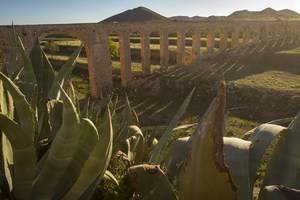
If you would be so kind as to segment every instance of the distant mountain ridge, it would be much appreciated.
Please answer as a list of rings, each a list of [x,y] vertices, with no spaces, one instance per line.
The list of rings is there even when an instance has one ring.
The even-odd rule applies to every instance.
[[[277,11],[271,8],[267,8],[261,11],[254,11],[244,10],[236,11],[231,14],[227,16],[212,16],[206,17],[196,16],[192,17],[186,16],[176,16],[168,18],[162,15],[147,8],[143,7],[139,7],[127,10],[123,12],[110,17],[101,22],[134,22],[157,21],[168,21],[172,20],[173,21],[224,21],[228,20],[239,21],[265,21],[288,20],[300,20],[300,14],[292,10],[287,9],[279,10]]]
[[[271,8],[267,8],[261,11],[254,11],[244,10],[236,11],[231,14],[227,16],[218,16],[202,17],[196,16],[192,17],[184,16],[178,16],[170,17],[171,20],[180,21],[206,21],[227,20],[257,20],[265,20],[269,21],[282,20],[300,20],[300,14],[292,10],[287,9],[279,10],[277,11]]]
[[[168,21],[169,19],[147,8],[143,7],[138,7],[136,8],[127,10],[123,12],[110,17],[102,21],[103,22],[138,22],[151,21],[155,21],[159,20],[160,21]]]

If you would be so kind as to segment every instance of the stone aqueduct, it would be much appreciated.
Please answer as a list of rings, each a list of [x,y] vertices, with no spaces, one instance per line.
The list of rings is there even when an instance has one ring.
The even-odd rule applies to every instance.
[[[237,48],[242,46],[276,37],[295,37],[299,38],[300,29],[300,22],[293,21],[253,22],[255,21],[239,22],[230,21],[226,22],[166,22],[152,21],[154,22],[136,23],[99,23],[77,24],[41,25],[20,25],[16,26],[16,30],[23,40],[24,45],[28,51],[30,51],[36,37],[43,37],[49,34],[65,34],[75,36],[82,41],[87,52],[90,88],[90,94],[95,97],[102,97],[102,92],[112,86],[112,68],[110,51],[109,46],[109,33],[118,33],[120,49],[121,77],[122,84],[125,88],[132,78],[131,65],[130,44],[129,37],[131,33],[138,33],[141,37],[141,50],[142,66],[144,74],[150,74],[150,33],[157,32],[160,34],[160,63],[162,67],[168,67],[169,60],[168,49],[168,33],[177,33],[177,64],[182,64],[183,60],[185,45],[185,34],[188,32],[192,34],[192,53],[193,61],[198,61],[201,57],[200,53],[201,33],[205,33],[207,38],[207,48],[208,54],[213,53],[213,49],[215,45],[215,34],[220,34],[220,51],[227,49],[227,39],[229,35],[232,39],[231,48]],[[5,62],[10,47],[8,43],[9,39],[10,26],[0,26],[0,55]],[[239,40],[242,34],[242,42]]]

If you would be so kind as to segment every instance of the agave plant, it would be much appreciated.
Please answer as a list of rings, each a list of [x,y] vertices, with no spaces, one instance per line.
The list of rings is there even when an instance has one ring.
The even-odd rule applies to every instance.
[[[298,174],[300,167],[298,162],[300,155],[298,150],[299,146],[300,114],[294,118],[292,123],[287,127],[269,123],[260,126],[245,134],[248,140],[228,137],[223,137],[224,129],[224,119],[226,91],[224,82],[219,87],[218,93],[201,120],[201,122],[196,130],[190,137],[180,138],[175,141],[172,146],[168,156],[165,160],[165,172],[156,165],[150,165],[144,164],[130,167],[128,171],[128,175],[135,190],[135,196],[140,198],[153,199],[246,199],[253,199],[253,191],[258,169],[261,164],[264,155],[271,144],[274,145],[275,139],[279,137],[271,156],[259,195],[259,199],[297,199],[299,196],[299,179]]]
[[[139,120],[135,111],[132,107],[129,100],[127,95],[125,99],[125,103],[121,112],[116,112],[115,110],[117,102],[113,103],[110,100],[110,106],[115,114],[114,114],[112,118],[114,129],[114,152],[120,152],[124,159],[128,161],[130,165],[146,161],[153,164],[160,164],[165,156],[166,152],[166,148],[167,144],[172,136],[172,132],[177,126],[179,122],[189,105],[193,96],[195,89],[193,89],[187,96],[182,104],[179,108],[171,121],[167,127],[164,127],[163,133],[156,133],[149,135],[147,135],[143,132],[144,128],[139,126]],[[150,150],[150,154],[145,155],[146,149]]]
[[[0,73],[0,129],[2,133],[1,145],[2,149],[2,160],[1,189],[7,192],[11,199],[89,199],[93,193],[98,183],[105,174],[111,155],[113,134],[109,107],[100,119],[95,124],[88,118],[81,117],[76,105],[77,103],[73,88],[68,86],[70,76],[82,47],[75,52],[57,74],[41,48],[38,39],[29,57],[26,54],[21,39],[17,36],[24,65],[22,70],[16,73],[8,65],[9,73]],[[12,61],[17,53],[13,52]],[[67,95],[67,89],[71,95]]]

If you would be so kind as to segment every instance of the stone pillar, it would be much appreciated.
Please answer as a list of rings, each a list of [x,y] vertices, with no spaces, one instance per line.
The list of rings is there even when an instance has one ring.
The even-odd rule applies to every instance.
[[[142,34],[141,32],[141,54],[142,64],[143,74],[146,75],[150,74],[151,72],[151,57],[150,42],[149,33],[147,33],[143,32]]]
[[[252,42],[255,43],[259,42],[260,41],[259,34],[256,30],[255,32],[253,32],[252,38]]]
[[[177,32],[177,65],[182,65],[184,62],[185,47],[186,43],[185,34],[184,32]]]
[[[262,42],[264,42],[268,41],[269,37],[269,27],[266,25],[264,25],[261,29],[260,38]]]
[[[222,51],[226,50],[227,48],[227,37],[228,37],[227,33],[223,32],[221,33],[220,34],[220,41],[219,50]]]
[[[89,87],[91,96],[97,98],[102,98],[106,91],[110,90],[112,86],[112,75],[111,56],[108,39],[108,35],[105,33],[98,34],[96,33],[91,33],[87,39],[82,39],[87,55],[88,59],[89,82],[90,86]]]
[[[240,43],[239,39],[240,41],[240,34],[239,30],[234,30],[232,33],[232,37],[231,48],[235,48],[239,47]]]
[[[249,31],[245,30],[243,34],[243,45],[246,45],[250,43],[250,39],[251,40]]]
[[[201,40],[201,33],[193,33],[192,38],[192,56],[193,62],[198,62],[200,60],[200,56]]]
[[[160,34],[160,63],[162,68],[167,68],[169,64],[169,52],[168,47],[169,43],[168,38],[168,32],[166,31],[161,31]]]
[[[209,32],[207,35],[207,53],[210,55],[214,53],[215,41],[215,33],[213,32]]]
[[[131,63],[131,52],[130,45],[129,34],[124,32],[119,34],[119,42],[120,60],[120,67],[121,83],[122,87],[127,87],[132,78]]]

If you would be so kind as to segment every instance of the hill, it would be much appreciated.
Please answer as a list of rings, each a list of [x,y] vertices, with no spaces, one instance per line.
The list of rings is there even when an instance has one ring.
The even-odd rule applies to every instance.
[[[137,8],[131,9],[110,17],[102,21],[103,22],[137,22],[152,21],[156,21],[160,20],[161,21],[165,21],[169,19],[147,8],[143,7],[139,7]]]
[[[271,8],[267,8],[261,11],[249,11],[247,10],[237,11],[228,16],[229,19],[233,19],[248,20],[299,20],[300,18],[300,14],[294,11],[286,9],[277,11]]]
[[[175,16],[170,18],[171,20],[180,21],[213,21],[232,20],[236,21],[240,20],[244,21],[245,20],[271,21],[280,20],[300,20],[300,14],[292,10],[287,9],[279,10],[277,11],[271,8],[267,8],[261,11],[252,11],[244,10],[236,11],[231,14],[227,16],[214,16],[204,17],[196,16],[192,17],[184,16]]]

